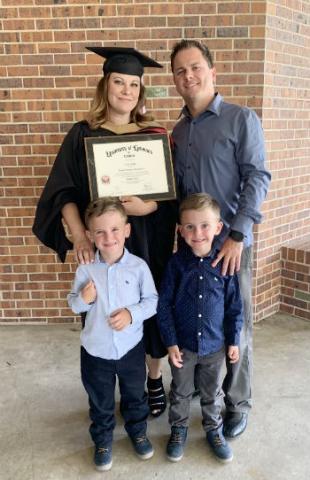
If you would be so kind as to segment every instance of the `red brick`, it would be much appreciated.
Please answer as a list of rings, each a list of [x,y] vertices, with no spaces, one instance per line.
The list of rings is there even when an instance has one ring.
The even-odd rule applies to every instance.
[[[51,9],[52,17],[59,18],[64,18],[83,17],[84,11],[83,6],[62,6],[58,5]],[[85,9],[85,13],[87,16],[90,12],[91,13],[98,15],[98,13],[97,9],[94,11],[90,11],[91,6],[86,6]],[[61,3],[59,2],[50,2],[53,3]]]
[[[152,10],[152,15],[155,14],[160,14],[160,12],[156,13],[158,12],[153,11],[152,6],[148,5],[149,4],[145,4],[143,5],[117,5],[117,15],[122,16],[136,16],[134,17],[141,16],[149,16],[150,12],[150,7]],[[161,12],[166,15],[167,15],[168,12]],[[168,5],[165,7],[169,7]],[[108,16],[107,14],[104,15]]]
[[[288,305],[281,303],[280,306],[280,312],[286,313],[290,315],[293,315],[294,314],[294,310],[295,310],[293,306]]]
[[[220,14],[231,13],[229,14],[244,13],[249,13],[250,9],[250,3],[248,2],[241,3],[241,2],[231,2],[227,3],[219,3],[218,6],[218,13]]]
[[[151,15],[166,15],[164,16],[173,15],[182,15],[183,13],[183,8],[185,8],[181,3],[175,2],[171,3],[167,2],[162,2],[164,3],[152,4],[150,5],[151,11],[150,10]],[[184,11],[185,14],[191,14],[198,13],[194,11],[194,6],[192,3],[191,5],[192,8],[190,12],[186,11],[187,12]]]
[[[171,17],[167,17],[168,22],[167,25],[169,27],[195,27],[200,25],[199,17],[197,16],[184,16],[186,17],[180,16],[175,16]]]
[[[61,31],[63,30],[58,30],[60,31],[54,31],[53,34],[55,42],[65,42],[63,41],[70,42],[78,42],[85,41],[86,39],[86,31],[82,30],[69,31],[67,30]],[[72,46],[72,51],[74,51],[74,43]],[[79,45],[79,52],[82,50]]]
[[[34,30],[35,28],[35,23],[33,19],[29,20],[19,19],[7,19],[9,20],[4,19],[2,22],[3,26],[3,30],[13,30],[17,31],[26,30]]]
[[[310,320],[310,311],[309,307],[307,310],[302,310],[298,308],[295,308],[294,315],[298,317],[304,318],[305,319]]]
[[[135,21],[134,17],[130,16],[131,17],[111,17],[101,18],[100,20],[100,24],[99,28],[115,28],[117,29],[133,27],[139,25],[135,25]],[[141,27],[145,27],[147,25],[142,23]],[[144,17],[147,18],[149,17]]]

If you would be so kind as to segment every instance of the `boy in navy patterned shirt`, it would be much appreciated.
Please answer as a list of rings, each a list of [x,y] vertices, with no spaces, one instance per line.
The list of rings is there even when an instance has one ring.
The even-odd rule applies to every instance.
[[[222,228],[219,204],[207,194],[193,194],[180,204],[180,222],[179,231],[185,242],[168,264],[161,287],[158,308],[158,322],[163,341],[168,350],[172,376],[170,398],[169,421],[171,428],[171,434],[167,447],[168,460],[179,461],[183,456],[189,420],[190,401],[194,390],[194,374],[196,370],[203,419],[202,423],[210,446],[216,457],[223,462],[230,462],[233,457],[232,450],[223,436],[221,410],[222,405],[221,370],[226,356],[229,363],[237,363],[239,359],[239,340],[243,320],[241,299],[237,275],[229,276],[221,276],[221,263],[215,267],[211,265],[217,253],[212,247],[214,237],[219,234]]]

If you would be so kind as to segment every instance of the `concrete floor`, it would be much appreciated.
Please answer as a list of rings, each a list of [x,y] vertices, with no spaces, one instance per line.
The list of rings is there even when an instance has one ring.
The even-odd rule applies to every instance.
[[[89,424],[87,398],[80,383],[79,368],[79,328],[73,325],[29,326],[0,326],[0,480],[93,480],[105,477],[109,480],[123,479],[190,480],[308,480],[310,476],[310,388],[309,383],[310,361],[310,323],[302,320],[281,315],[277,315],[255,326],[254,405],[248,428],[242,436],[232,442],[234,457],[232,464],[222,465],[213,458],[206,444],[202,430],[199,401],[193,399],[190,431],[185,456],[181,462],[174,464],[165,459],[165,447],[169,432],[166,413],[158,419],[149,421],[149,435],[156,450],[153,459],[143,462],[136,458],[126,437],[119,416],[114,440],[114,463],[111,472],[99,473],[94,470],[92,462],[93,449],[88,432]],[[169,383],[169,369],[165,360],[164,376],[167,388]]]

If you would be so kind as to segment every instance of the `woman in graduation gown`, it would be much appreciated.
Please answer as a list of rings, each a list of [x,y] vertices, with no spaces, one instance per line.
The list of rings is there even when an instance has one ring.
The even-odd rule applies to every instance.
[[[61,262],[65,261],[67,251],[73,248],[76,259],[80,264],[92,262],[94,258],[94,250],[85,233],[84,212],[90,200],[90,196],[84,139],[88,137],[96,137],[145,133],[166,133],[165,129],[154,122],[147,116],[141,113],[145,103],[145,89],[140,81],[145,67],[162,67],[158,63],[133,49],[110,47],[89,47],[90,50],[106,58],[103,68],[104,75],[99,81],[91,107],[86,120],[75,123],[64,139],[38,203],[33,228],[33,232],[43,244],[57,252]],[[130,252],[143,258],[150,266],[157,288],[167,261],[172,252],[174,239],[176,216],[176,207],[173,201],[144,201],[137,196],[121,198],[128,214],[131,227],[131,235],[126,245]],[[144,323],[148,371],[148,378],[147,382],[151,415],[158,416],[165,410],[166,402],[161,376],[160,359],[166,355],[166,351],[160,339],[155,316]],[[72,242],[66,237],[63,220],[70,231]]]

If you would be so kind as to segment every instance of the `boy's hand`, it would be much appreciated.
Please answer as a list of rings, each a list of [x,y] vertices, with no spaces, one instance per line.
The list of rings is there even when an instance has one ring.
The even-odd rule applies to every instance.
[[[88,282],[81,291],[81,295],[84,302],[88,304],[93,302],[95,301],[97,296],[96,289],[94,282],[92,280]]]
[[[178,368],[182,368],[183,366],[183,362],[182,357],[183,353],[180,351],[178,346],[177,345],[173,345],[175,346],[168,347],[168,352],[170,360],[175,367]]]
[[[118,331],[122,330],[126,327],[132,323],[132,318],[130,312],[126,308],[122,308],[117,310],[111,314],[108,320],[109,324],[110,325],[112,329],[114,329]]]
[[[227,354],[231,364],[236,363],[238,362],[239,358],[239,347],[237,346],[230,346],[229,345]]]

